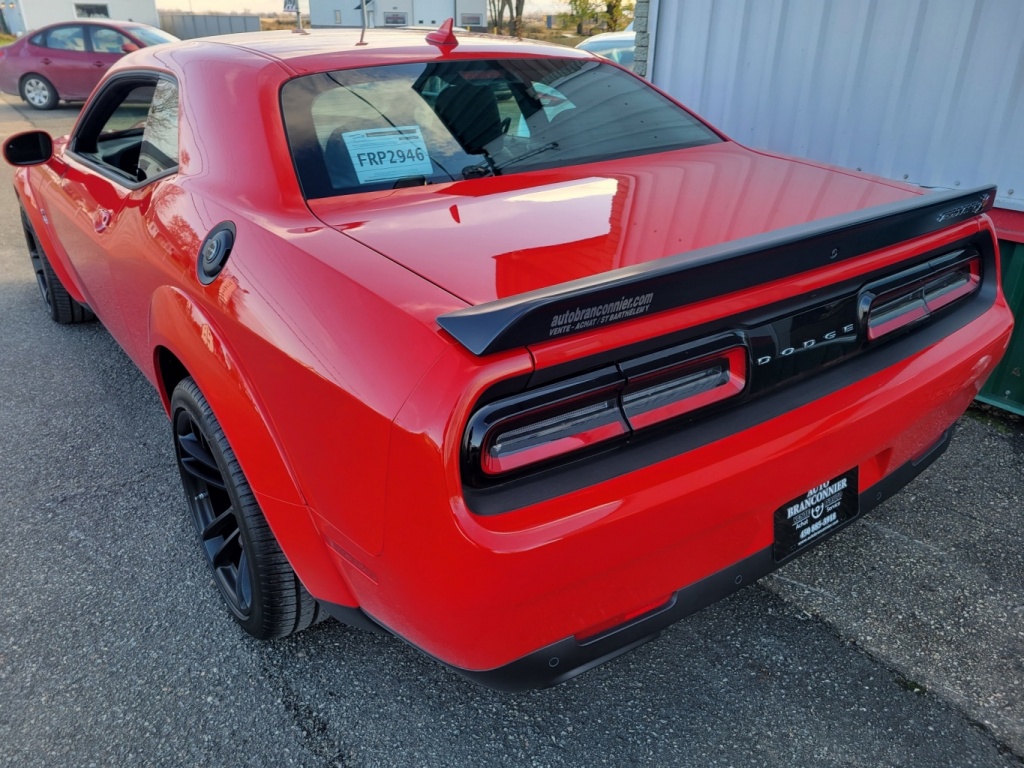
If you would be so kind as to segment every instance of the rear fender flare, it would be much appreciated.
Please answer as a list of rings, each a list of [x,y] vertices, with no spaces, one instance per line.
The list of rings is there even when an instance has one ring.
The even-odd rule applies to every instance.
[[[156,291],[150,306],[149,333],[155,382],[165,409],[170,416],[170,396],[161,367],[159,350],[163,348],[178,360],[206,397],[257,496],[261,498],[263,512],[282,550],[308,591],[315,597],[338,604],[357,606],[351,589],[334,564],[312,517],[276,437],[271,420],[227,342],[212,319],[183,292],[164,286]]]

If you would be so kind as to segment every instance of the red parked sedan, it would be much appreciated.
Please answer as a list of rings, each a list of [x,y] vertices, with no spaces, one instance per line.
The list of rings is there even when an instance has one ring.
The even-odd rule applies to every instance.
[[[109,68],[126,53],[153,45],[178,41],[176,37],[151,26],[133,22],[76,20],[70,22],[54,24],[28,33],[10,45],[0,48],[0,91],[18,95],[31,106],[38,109],[50,109],[56,106],[59,100],[74,101],[86,99]]]
[[[514,688],[555,684],[639,645],[670,624],[777,568],[868,513],[942,455],[958,419],[1006,349],[1013,321],[1000,286],[991,187],[940,193],[756,151],[733,142],[629,71],[585,51],[475,35],[455,38],[448,27],[425,37],[414,31],[326,31],[245,34],[144,49],[116,65],[88,102],[71,136],[55,141],[39,130],[7,139],[31,261],[48,315],[61,324],[100,319],[161,394],[199,547],[232,617],[254,637],[281,637],[307,627],[325,611],[347,623],[394,633],[443,662],[491,686]]]

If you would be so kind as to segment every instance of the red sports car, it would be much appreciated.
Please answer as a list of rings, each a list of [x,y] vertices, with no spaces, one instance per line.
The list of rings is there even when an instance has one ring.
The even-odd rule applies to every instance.
[[[262,33],[201,40],[138,51],[113,67],[66,139],[32,131],[7,140],[32,263],[48,313],[63,324],[99,318],[156,387],[166,407],[187,502],[217,586],[236,621],[257,638],[281,637],[308,626],[325,612],[349,624],[390,632],[487,685],[512,689],[558,683],[643,643],[671,623],[761,577],[867,513],[942,454],[956,422],[1006,348],[1013,320],[1000,291],[996,238],[988,215],[993,189],[933,192],[741,147],[633,74],[586,51],[451,32],[433,33],[376,29],[361,44],[358,32]]]
[[[60,100],[73,101],[86,99],[110,67],[125,54],[148,46],[178,41],[177,37],[148,25],[133,22],[76,20],[52,25],[30,32],[6,47],[0,47],[0,91],[19,96],[36,109],[52,109]]]

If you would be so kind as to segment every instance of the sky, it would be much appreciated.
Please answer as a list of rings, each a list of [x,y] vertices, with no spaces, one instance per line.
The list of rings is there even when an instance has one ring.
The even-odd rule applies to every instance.
[[[156,5],[159,10],[168,10],[191,11],[197,13],[222,13],[247,12],[259,14],[281,12],[283,7],[283,0],[156,0]],[[528,0],[526,4],[526,12],[555,13],[566,9],[566,4],[555,0]],[[308,12],[308,0],[299,0],[299,7],[304,13]]]

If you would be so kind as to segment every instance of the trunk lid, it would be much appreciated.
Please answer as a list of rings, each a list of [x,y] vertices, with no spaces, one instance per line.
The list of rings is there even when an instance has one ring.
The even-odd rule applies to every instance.
[[[666,153],[555,170],[310,201],[311,208],[322,221],[409,269],[473,306],[779,229],[913,197],[917,189],[804,162],[767,155],[727,142]]]

